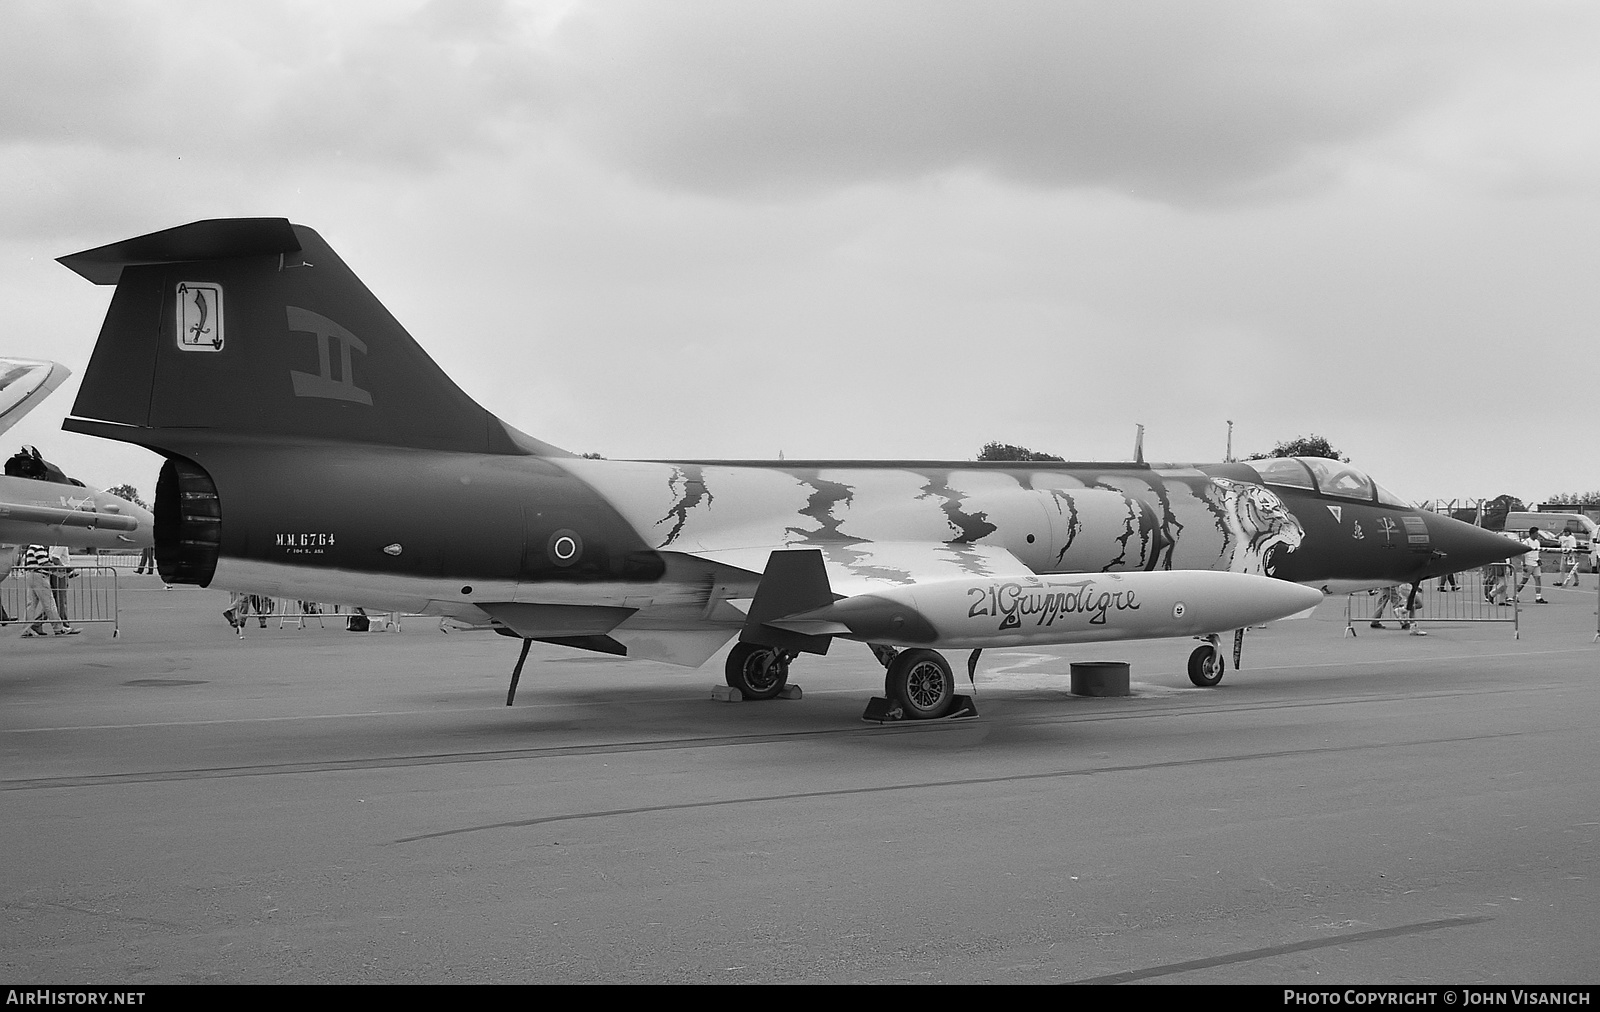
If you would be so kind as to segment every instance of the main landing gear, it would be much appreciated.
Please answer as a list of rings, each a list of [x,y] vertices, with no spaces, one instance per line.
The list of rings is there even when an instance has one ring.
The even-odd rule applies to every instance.
[[[929,649],[896,650],[892,648],[872,646],[874,653],[886,667],[885,690],[886,700],[873,700],[882,705],[883,714],[868,719],[919,720],[942,718],[963,707],[972,709],[971,699],[956,693],[956,677],[950,665],[940,653]],[[747,700],[763,700],[777,697],[787,684],[790,665],[797,655],[791,651],[740,641],[730,650],[725,667],[725,682]]]
[[[745,642],[738,642],[730,652],[725,665],[725,679],[728,686],[738,690],[745,700],[765,700],[777,697],[787,684],[790,664],[796,655],[792,652]]]
[[[899,650],[888,646],[870,645],[873,653],[886,669],[885,682],[885,697],[870,700],[862,718],[866,720],[880,722],[978,716],[972,697],[958,694],[956,676],[947,660],[938,651],[922,648]],[[968,672],[971,678],[980,651],[975,650],[969,659]]]
[[[935,719],[948,715],[954,703],[956,683],[952,668],[941,654],[934,650],[918,648],[900,651],[887,668],[885,683],[885,697],[903,707],[905,719]]]

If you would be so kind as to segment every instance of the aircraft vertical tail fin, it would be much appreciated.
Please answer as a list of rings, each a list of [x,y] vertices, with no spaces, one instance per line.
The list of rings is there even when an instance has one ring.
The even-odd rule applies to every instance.
[[[443,372],[316,232],[277,217],[199,221],[60,258],[60,262],[95,283],[117,287],[67,427],[163,449],[199,430],[255,435],[316,438],[488,453],[565,455],[562,451],[512,430],[469,397]]]

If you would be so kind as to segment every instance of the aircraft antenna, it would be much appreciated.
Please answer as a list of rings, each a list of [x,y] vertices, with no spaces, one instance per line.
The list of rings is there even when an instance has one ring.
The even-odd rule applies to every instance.
[[[1136,424],[1136,439],[1134,451],[1134,458],[1135,462],[1141,464],[1145,463],[1143,451],[1143,442],[1145,426],[1141,424]]]
[[[1231,420],[1227,420],[1227,441],[1225,457],[1224,458],[1225,462],[1234,462],[1232,450],[1232,441],[1234,422]]]

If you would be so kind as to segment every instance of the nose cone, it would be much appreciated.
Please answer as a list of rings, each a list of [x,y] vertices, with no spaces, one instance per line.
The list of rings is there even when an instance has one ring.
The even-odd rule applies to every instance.
[[[1196,633],[1221,632],[1285,618],[1312,610],[1325,599],[1321,590],[1274,578],[1227,572],[1195,571],[1163,574],[1178,586],[1173,595],[1184,598],[1189,613],[1186,617]],[[1167,635],[1189,634],[1189,628],[1176,628]]]
[[[152,514],[148,510],[134,505],[130,512],[138,521],[137,529],[131,536],[134,544],[142,549],[152,547],[154,543],[153,535],[154,519]]]
[[[1460,571],[1503,561],[1526,551],[1525,547],[1501,534],[1424,510],[1421,515],[1428,530],[1434,555],[1427,567],[1428,574],[1435,575]]]
[[[98,523],[99,532],[96,537],[106,540],[104,544],[95,543],[93,547],[127,548],[136,547],[141,549],[153,546],[154,517],[150,511],[132,502],[105,492],[97,492],[94,497],[97,512],[103,517]]]

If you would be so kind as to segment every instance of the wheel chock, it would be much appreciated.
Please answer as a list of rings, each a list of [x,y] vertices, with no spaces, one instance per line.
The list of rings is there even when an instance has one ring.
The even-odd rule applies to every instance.
[[[957,694],[953,697],[952,709],[943,719],[949,720],[973,718],[979,716],[974,700],[970,696]]]
[[[862,721],[882,723],[895,722],[905,719],[905,714],[903,708],[883,697],[871,697],[862,715]]]
[[[886,723],[903,721],[909,719],[902,705],[882,697],[871,697],[862,715],[862,720],[867,722]],[[973,718],[979,716],[974,700],[970,696],[957,694],[953,697],[950,712],[940,719],[948,720]]]
[[[740,689],[725,685],[714,685],[712,691],[712,699],[716,701],[737,703],[745,699]],[[789,700],[798,700],[802,698],[802,689],[797,685],[787,685],[773,698]]]

